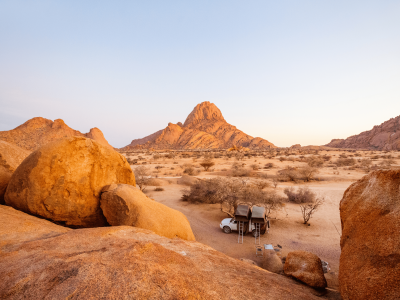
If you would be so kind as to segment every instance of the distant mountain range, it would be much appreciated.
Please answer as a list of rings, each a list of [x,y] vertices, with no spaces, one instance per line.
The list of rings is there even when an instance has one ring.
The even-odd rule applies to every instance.
[[[198,104],[188,116],[183,124],[179,122],[177,124],[169,123],[167,127],[141,139],[135,139],[128,145],[120,150],[141,149],[198,149],[229,148],[233,146],[240,146],[255,149],[261,149],[276,148],[276,146],[268,141],[258,137],[254,138],[248,135],[226,122],[221,112],[215,104],[206,101]]]
[[[373,150],[400,150],[400,115],[385,122],[378,126],[374,126],[372,130],[366,131],[359,134],[351,136],[345,139],[334,139],[329,143],[326,146],[334,148],[366,149]]]
[[[167,127],[141,139],[136,139],[121,149],[125,151],[136,149],[153,149],[157,150],[170,149],[226,149],[235,146],[246,147],[252,149],[264,149],[277,148],[274,144],[264,139],[248,135],[227,122],[215,104],[206,101],[198,104],[188,116],[183,125],[180,121],[176,124],[169,123]],[[82,133],[69,127],[63,120],[59,119],[54,121],[40,117],[31,119],[14,129],[6,131],[0,131],[0,139],[30,151],[34,151],[44,144],[66,137],[79,136],[90,138],[105,146],[113,148],[106,140],[101,130],[93,127],[88,133]],[[368,131],[343,139],[334,139],[324,147],[332,148],[380,150],[400,150],[400,116],[397,116]],[[298,147],[305,148],[295,144],[292,148]],[[318,149],[325,146],[312,146]]]

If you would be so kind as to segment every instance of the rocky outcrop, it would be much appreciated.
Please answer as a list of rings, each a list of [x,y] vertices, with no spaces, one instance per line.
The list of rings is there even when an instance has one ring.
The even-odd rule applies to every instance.
[[[205,299],[213,300],[226,299],[295,299],[314,300],[319,299],[310,288],[295,283],[291,280],[229,257],[203,244],[158,236],[149,231],[128,226],[108,227],[71,230],[25,214],[7,207],[0,206],[0,298],[5,300],[22,299]]]
[[[10,179],[12,174],[20,164],[30,153],[30,152],[19,147],[15,145],[0,140],[0,204],[4,204],[4,195]]]
[[[63,138],[75,136],[88,137],[107,147],[112,148],[106,140],[102,132],[97,128],[92,128],[89,133],[84,134],[67,126],[63,120],[59,119],[55,120],[54,122],[48,119],[37,117],[29,120],[23,124],[12,130],[6,131],[0,131],[0,139],[16,145],[22,148],[30,151],[34,151],[45,144],[56,141]]]
[[[84,134],[84,136],[93,140],[94,140],[100,144],[111,149],[114,149],[108,142],[105,138],[101,130],[95,127],[96,128],[91,128],[89,133]]]
[[[400,150],[400,116],[395,117],[385,122],[378,126],[374,126],[372,130],[366,131],[361,133],[357,135],[351,136],[346,139],[334,139],[328,144],[325,146],[336,148],[366,149],[373,150]]]
[[[1,253],[1,249],[7,249],[7,251],[14,250],[24,243],[31,241],[53,237],[67,232],[73,229],[71,229],[57,225],[49,221],[26,214],[11,207],[3,205],[0,205],[0,264],[3,258]]]
[[[273,144],[262,138],[254,138],[244,133],[233,126],[226,122],[221,112],[213,103],[208,102],[204,102],[197,105],[187,118],[183,125],[179,121],[177,124],[169,123],[166,128],[146,137],[141,139],[133,140],[130,145],[126,146],[121,150],[140,149],[195,149],[200,148],[204,149],[215,148],[230,148],[234,146],[246,147],[256,149],[276,148]]]
[[[266,250],[265,249],[264,254],[262,261],[262,268],[274,273],[278,274],[283,273],[283,265],[281,260],[278,256],[274,250]]]
[[[59,140],[53,143],[47,144],[34,152],[26,159],[20,165],[12,175],[5,196],[6,204],[22,211],[71,226],[84,227],[102,226],[107,224],[100,208],[100,192],[104,186],[115,183],[123,183],[135,185],[134,175],[129,165],[124,157],[115,151],[101,145],[93,140],[82,137],[71,137]]]
[[[195,240],[190,224],[185,215],[178,211],[168,207],[149,198],[137,188],[126,184],[113,184],[102,189],[101,198],[101,209],[109,224],[114,226],[127,225],[150,230],[159,235],[171,238],[177,237],[191,241]]]
[[[399,299],[400,289],[400,171],[374,171],[350,186],[345,192],[340,204],[340,214],[342,227],[341,248],[339,275],[340,291],[343,299]]]
[[[293,251],[288,254],[285,262],[284,269],[284,273],[287,275],[292,276],[301,281],[314,288],[327,288],[327,282],[324,276],[324,272],[322,267],[322,263],[319,257],[312,253],[305,251]]]

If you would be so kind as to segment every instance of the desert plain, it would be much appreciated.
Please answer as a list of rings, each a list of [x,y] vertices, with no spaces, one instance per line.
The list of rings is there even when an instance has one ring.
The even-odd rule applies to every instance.
[[[341,227],[339,205],[345,191],[348,187],[374,169],[399,169],[400,151],[395,151],[331,150],[314,150],[320,147],[313,148],[290,148],[261,151],[240,151],[215,150],[195,151],[121,151],[131,164],[133,170],[144,165],[148,172],[149,181],[144,190],[145,194],[156,201],[181,212],[188,218],[197,241],[207,245],[233,258],[251,260],[260,266],[262,259],[256,256],[256,240],[250,233],[244,236],[243,244],[238,243],[238,232],[226,234],[219,227],[220,221],[231,216],[221,210],[221,204],[190,203],[181,199],[183,194],[189,190],[192,181],[181,181],[182,176],[187,177],[187,172],[192,173],[191,177],[200,179],[225,178],[237,178],[249,185],[258,181],[266,182],[267,187],[262,190],[274,192],[283,198],[283,204],[268,215],[271,225],[270,231],[260,236],[260,244],[271,244],[277,249],[281,249],[276,253],[283,259],[290,251],[301,250],[312,252],[329,264],[329,270],[325,275],[329,288],[337,290],[339,285],[338,276],[339,268]],[[308,224],[304,224],[299,204],[288,201],[284,190],[291,187],[295,189],[308,188],[324,201],[312,216]],[[300,170],[314,164],[309,160],[322,158],[323,163],[313,167],[314,171],[308,182],[300,176],[292,179],[279,175],[280,171],[289,169]],[[215,164],[207,171],[200,165],[206,157]],[[235,165],[241,165],[243,172],[238,175],[231,171]]]

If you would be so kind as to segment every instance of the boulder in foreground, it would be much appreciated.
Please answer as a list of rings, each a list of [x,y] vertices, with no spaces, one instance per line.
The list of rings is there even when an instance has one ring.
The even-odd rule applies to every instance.
[[[21,148],[16,145],[0,140],[0,204],[5,204],[4,199],[5,192],[12,174],[21,163],[31,152]]]
[[[147,230],[127,226],[81,229],[71,230],[8,208],[3,211],[0,205],[0,221],[8,214],[5,226],[0,226],[0,298],[9,300],[16,299],[205,299],[213,300],[228,299],[274,299],[287,300],[300,299],[315,300],[320,298],[314,295],[314,291],[306,286],[297,284],[289,279],[227,256],[201,243],[184,241],[180,239],[170,239],[156,235]],[[25,224],[22,232],[13,226]],[[28,235],[30,225],[32,237]]]
[[[123,183],[135,185],[134,175],[125,158],[117,152],[90,139],[82,137],[71,137],[62,139],[44,146],[32,153],[17,169],[12,176],[5,195],[5,202],[16,209],[70,226],[83,227],[90,227],[103,226],[107,224],[100,208],[100,192],[104,186],[115,183]]]
[[[400,171],[374,171],[350,186],[345,192],[340,204],[340,212],[342,228],[340,265],[339,274],[340,291],[343,299],[399,299],[400,293]]]
[[[185,215],[178,211],[168,207],[149,198],[137,188],[126,184],[114,184],[104,188],[101,197],[101,207],[106,218],[109,224],[114,226],[127,225],[150,230],[162,236],[170,238],[178,237],[183,239],[192,241],[195,240],[190,224]]]
[[[293,251],[288,254],[285,262],[284,269],[284,273],[287,275],[292,276],[301,281],[314,288],[327,288],[327,282],[324,276],[321,259],[316,255],[312,253],[305,251]]]
[[[265,250],[264,253],[262,264],[262,268],[274,273],[278,274],[283,273],[283,265],[281,260],[278,256],[274,250]]]

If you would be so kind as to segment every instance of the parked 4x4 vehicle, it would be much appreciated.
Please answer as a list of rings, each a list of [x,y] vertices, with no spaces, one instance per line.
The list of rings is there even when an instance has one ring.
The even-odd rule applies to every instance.
[[[226,218],[221,221],[220,227],[223,231],[223,232],[228,234],[232,232],[233,231],[238,231],[238,225],[237,221],[233,218]],[[245,233],[250,232],[254,236],[256,236],[255,224],[250,221],[248,222],[248,226],[249,227],[245,228]],[[267,223],[266,221],[265,226],[261,227],[261,234],[265,234],[267,227],[267,225],[269,229],[268,221]]]

